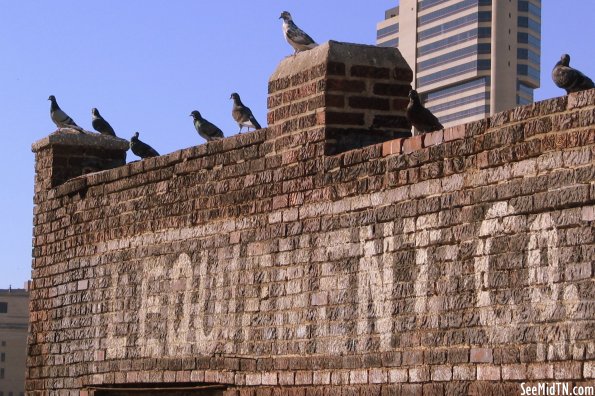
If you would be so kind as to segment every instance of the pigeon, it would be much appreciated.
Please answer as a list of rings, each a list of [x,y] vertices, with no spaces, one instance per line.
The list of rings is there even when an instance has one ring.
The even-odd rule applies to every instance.
[[[570,56],[567,54],[563,54],[559,62],[558,61],[552,71],[552,79],[557,86],[566,90],[567,94],[584,90],[594,88],[595,86],[592,80],[581,72],[569,66],[570,60]]]
[[[286,40],[294,49],[294,55],[300,52],[308,50],[313,48],[318,45],[310,36],[303,31],[293,22],[291,14],[287,11],[283,11],[278,19],[283,19],[283,32]]]
[[[48,99],[51,101],[50,114],[52,120],[58,128],[71,128],[82,132],[82,128],[77,125],[72,118],[67,115],[59,106],[54,95],[50,95]]]
[[[256,129],[261,129],[261,127],[254,117],[251,110],[241,102],[240,96],[236,93],[232,93],[230,97],[234,102],[232,110],[232,116],[237,123],[240,127],[240,134],[243,127],[246,126],[249,131],[250,127]]]
[[[134,136],[130,140],[130,148],[133,153],[143,159],[152,157],[159,156],[159,153],[149,145],[143,142],[138,139],[139,132],[135,132]]]
[[[223,132],[216,126],[207,120],[202,117],[199,111],[195,110],[189,115],[192,116],[195,128],[199,135],[205,139],[206,141],[210,141],[222,139],[224,136]]]
[[[92,112],[92,125],[95,130],[100,133],[104,135],[116,136],[115,132],[109,123],[102,117],[97,109],[93,107]]]
[[[421,104],[418,94],[416,90],[410,90],[409,95],[410,100],[406,110],[406,118],[417,130],[423,133],[435,131],[444,128],[437,118],[427,109]]]

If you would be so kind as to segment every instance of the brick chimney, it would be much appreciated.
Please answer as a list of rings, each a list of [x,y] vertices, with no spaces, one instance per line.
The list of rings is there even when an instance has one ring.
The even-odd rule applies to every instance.
[[[411,88],[412,72],[398,49],[330,41],[311,50],[287,57],[282,61],[269,79],[268,120],[269,127],[280,127],[283,134],[325,127],[325,154],[332,154],[397,138],[410,136],[411,127],[404,114],[408,101],[408,93]]]
[[[126,152],[129,147],[128,140],[92,133],[83,133],[73,130],[63,129],[55,132],[44,138],[39,140],[32,145],[32,150],[35,154],[36,179],[35,188],[35,193],[51,189],[60,185],[72,178],[89,173],[118,167],[126,163]]]

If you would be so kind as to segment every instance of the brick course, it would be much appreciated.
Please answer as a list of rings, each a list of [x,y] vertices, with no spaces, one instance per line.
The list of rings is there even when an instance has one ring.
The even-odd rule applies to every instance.
[[[377,99],[356,100],[370,94],[402,96],[409,81],[406,69],[376,65],[366,54],[344,57],[346,49],[356,52],[367,48],[331,42],[327,55],[307,52],[282,62],[304,62],[291,73],[283,68],[269,83],[269,128],[86,175],[80,169],[64,179],[52,178],[53,172],[74,149],[67,137],[37,143],[31,310],[27,389],[32,394],[53,394],[125,384],[226,383],[226,394],[447,394],[518,391],[520,382],[556,380],[583,383],[593,380],[593,293],[595,174],[595,89],[520,107],[480,121],[448,129],[437,135],[392,140],[398,128],[378,140],[372,124],[377,117],[393,116],[401,123],[404,115],[384,110]],[[349,129],[335,113],[358,114],[352,103],[370,103],[362,112],[365,147],[349,151],[354,141],[337,137]],[[112,168],[124,152],[119,145],[102,166]],[[352,59],[368,59],[369,64],[353,63]]]

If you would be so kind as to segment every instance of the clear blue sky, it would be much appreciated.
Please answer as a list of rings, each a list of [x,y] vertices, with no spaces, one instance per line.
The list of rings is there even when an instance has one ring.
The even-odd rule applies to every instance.
[[[189,113],[196,109],[230,136],[238,131],[231,117],[230,92],[238,91],[262,125],[266,124],[267,80],[281,59],[293,52],[282,36],[279,15],[282,10],[290,10],[296,23],[320,43],[330,40],[371,44],[375,43],[375,25],[384,17],[384,10],[396,5],[396,1],[327,0],[319,1],[212,1],[176,0],[167,2],[151,0],[53,1],[3,0],[0,5],[0,117],[2,128],[3,153],[0,159],[2,190],[0,194],[0,288],[19,287],[30,277],[34,170],[34,157],[30,150],[31,144],[57,129],[50,120],[48,96],[54,94],[62,108],[82,127],[91,130],[90,108],[97,107],[121,137],[128,138],[136,131],[162,154],[204,143],[194,130]],[[536,100],[559,96],[564,92],[554,86],[549,76],[551,69],[562,53],[567,51],[572,57],[571,64],[595,78],[595,63],[593,56],[595,2],[588,0],[542,0],[542,87],[536,91]]]

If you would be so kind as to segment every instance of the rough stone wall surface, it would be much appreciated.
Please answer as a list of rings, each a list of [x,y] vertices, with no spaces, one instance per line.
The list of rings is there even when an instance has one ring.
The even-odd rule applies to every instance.
[[[226,394],[417,394],[520,394],[520,383],[553,382],[592,384],[595,377],[594,265],[595,261],[595,89],[514,109],[480,121],[421,136],[392,140],[335,155],[326,155],[327,136],[324,122],[293,128],[291,119],[264,129],[76,178],[58,186],[43,185],[43,170],[50,166],[52,148],[39,148],[34,215],[34,250],[27,390],[32,394],[78,394],[81,389],[129,384],[217,383],[229,385]]]

